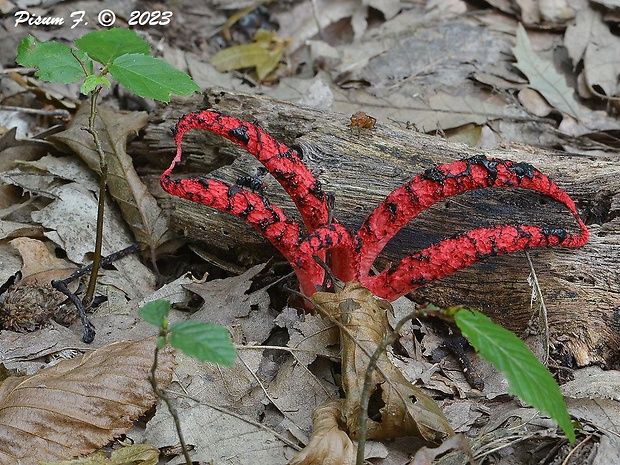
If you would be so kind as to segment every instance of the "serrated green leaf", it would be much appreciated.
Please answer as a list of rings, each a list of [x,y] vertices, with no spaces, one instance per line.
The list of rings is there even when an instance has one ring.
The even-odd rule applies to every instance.
[[[580,111],[579,105],[574,96],[574,90],[567,85],[566,78],[557,72],[552,62],[546,61],[540,58],[533,49],[531,43],[523,26],[519,24],[517,30],[517,37],[516,46],[511,49],[517,61],[515,65],[527,78],[529,82],[529,86],[540,93],[548,102],[552,106],[559,111],[569,115],[576,119],[579,119]]]
[[[111,64],[116,58],[126,54],[138,53],[139,54],[150,55],[151,52],[149,44],[132,30],[123,28],[111,28],[113,29],[92,32],[76,40],[75,44],[79,49],[84,51],[93,59],[107,66]]]
[[[494,323],[487,317],[479,312],[466,310],[462,310],[455,315],[455,322],[465,336],[482,357],[490,362],[505,375],[509,385],[509,392],[517,396],[543,413],[547,414],[557,422],[571,442],[575,442],[575,433],[563,398],[558,385],[551,374],[536,358],[523,341],[510,331]]]
[[[157,300],[148,303],[143,306],[139,311],[139,316],[145,321],[158,327],[162,327],[169,313],[170,307],[170,302],[166,300]]]
[[[186,354],[194,357],[200,361],[207,361],[226,366],[233,366],[236,356],[235,349],[233,345],[227,329],[219,325],[198,321],[189,320],[174,323],[170,327],[170,345],[181,350]]]
[[[105,76],[97,75],[90,75],[86,77],[84,82],[80,88],[80,92],[85,95],[89,94],[91,92],[99,85],[107,87],[111,86],[110,82]]]
[[[72,53],[71,47],[54,41],[44,42],[39,42],[33,36],[28,36],[22,40],[18,46],[18,53],[16,58],[16,62],[25,67],[32,67],[37,68],[35,75],[45,81],[67,83],[75,82],[85,77],[85,73],[80,63]],[[75,53],[85,65],[89,73],[92,73],[93,63],[85,53],[76,50]]]
[[[183,95],[189,95],[200,90],[197,84],[186,74],[174,68],[165,61],[146,55],[133,53],[117,57],[109,67],[109,72],[115,79],[129,90],[139,96],[151,98],[165,102],[169,102],[170,94]]]

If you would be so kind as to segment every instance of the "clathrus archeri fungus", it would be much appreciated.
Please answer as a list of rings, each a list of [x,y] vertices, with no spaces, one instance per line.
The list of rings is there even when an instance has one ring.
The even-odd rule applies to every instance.
[[[477,156],[430,168],[396,189],[367,217],[357,232],[353,232],[335,219],[330,218],[327,197],[320,184],[295,151],[275,139],[254,124],[212,111],[199,111],[182,116],[175,129],[176,155],[171,165],[161,176],[161,185],[168,193],[203,204],[238,217],[250,224],[275,246],[293,266],[303,293],[310,297],[324,281],[324,270],[312,256],[325,257],[325,252],[330,250],[332,275],[345,282],[357,281],[377,296],[390,301],[487,257],[542,246],[580,247],[588,241],[588,230],[579,216],[573,200],[544,174],[529,164]],[[569,234],[565,229],[531,225],[506,225],[478,228],[441,241],[403,259],[397,264],[375,275],[369,274],[375,259],[397,232],[424,210],[449,197],[471,190],[497,187],[530,189],[543,193],[564,204],[574,216],[582,233],[578,235]],[[269,203],[260,191],[256,192],[205,177],[186,179],[171,179],[172,170],[182,157],[181,141],[184,134],[191,129],[205,129],[220,135],[239,145],[257,158],[282,186],[295,203],[306,228],[286,216],[281,209]]]
[[[161,176],[161,186],[171,194],[215,208],[241,218],[259,231],[286,257],[296,272],[302,292],[327,314],[341,322],[342,378],[343,399],[330,400],[316,409],[313,416],[314,430],[308,445],[289,463],[299,465],[334,463],[345,464],[360,463],[364,451],[363,436],[377,439],[416,435],[431,443],[438,443],[454,433],[437,404],[419,388],[407,380],[383,352],[376,361],[376,369],[371,371],[368,398],[375,398],[378,405],[373,415],[364,415],[365,409],[360,400],[364,394],[363,384],[370,357],[390,331],[387,315],[391,308],[388,302],[487,257],[540,246],[580,247],[588,241],[588,230],[578,215],[574,202],[549,178],[529,164],[477,156],[428,169],[393,191],[365,220],[357,232],[353,232],[332,217],[328,196],[296,152],[278,141],[253,124],[211,111],[200,111],[182,116],[175,130],[176,155],[171,165]],[[524,188],[541,192],[564,204],[574,216],[581,230],[580,235],[572,235],[563,229],[529,225],[505,225],[475,229],[444,240],[401,260],[398,264],[377,274],[371,274],[371,268],[377,256],[398,231],[425,209],[451,196],[472,190],[498,187]],[[283,187],[298,209],[305,227],[285,216],[284,212],[265,198],[262,182],[248,179],[234,185],[207,178],[171,179],[172,170],[181,159],[181,139],[190,129],[205,129],[216,133],[239,145],[257,158]],[[330,268],[335,277],[347,284],[338,293],[316,292],[324,281],[325,270],[316,257],[323,259],[330,250]],[[358,449],[352,444],[351,437],[360,439]]]

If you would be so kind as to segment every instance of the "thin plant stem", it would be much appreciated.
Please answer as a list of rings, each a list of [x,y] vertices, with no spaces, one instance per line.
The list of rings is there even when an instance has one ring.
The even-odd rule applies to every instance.
[[[192,465],[192,461],[182,432],[180,420],[177,412],[171,401],[164,391],[158,387],[156,372],[158,361],[158,356],[160,348],[157,344],[154,353],[154,358],[149,377],[149,381],[156,396],[166,404],[173,419],[185,461],[187,465]],[[167,333],[163,328],[160,331],[159,337],[166,337]]]
[[[97,215],[96,238],[92,270],[87,290],[83,300],[84,305],[88,307],[92,302],[94,295],[100,264],[102,247],[103,227],[105,203],[105,197],[108,169],[107,164],[99,135],[95,127],[95,119],[97,114],[96,107],[96,103],[102,87],[98,85],[91,94],[89,124],[86,131],[90,133],[93,138],[96,150],[99,156],[100,164],[100,177],[98,207]]]
[[[380,356],[386,351],[387,347],[393,344],[399,335],[400,331],[404,324],[413,319],[431,316],[438,316],[446,318],[452,317],[457,307],[453,307],[445,310],[432,306],[429,306],[424,308],[416,309],[412,311],[404,317],[399,320],[392,331],[382,340],[370,357],[368,365],[365,374],[363,387],[360,399],[360,408],[358,417],[359,433],[357,439],[358,443],[357,446],[356,465],[364,465],[365,446],[367,437],[367,429],[368,409],[371,391],[372,377],[374,370],[377,369],[377,362]]]

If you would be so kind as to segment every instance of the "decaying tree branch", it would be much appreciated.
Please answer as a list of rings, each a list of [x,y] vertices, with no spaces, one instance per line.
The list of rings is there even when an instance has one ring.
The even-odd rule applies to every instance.
[[[298,150],[306,163],[321,182],[324,190],[336,194],[335,214],[341,223],[356,228],[390,191],[431,166],[481,154],[480,150],[379,123],[372,129],[350,130],[348,115],[333,114],[252,96],[210,91],[203,101],[188,101],[181,105],[167,108],[148,129],[146,139],[150,152],[161,151],[164,161],[175,151],[170,131],[181,114],[203,108],[214,108],[228,114],[255,122],[272,135]],[[588,224],[592,238],[585,247],[575,250],[536,250],[531,253],[548,309],[552,340],[580,365],[596,362],[611,363],[617,355],[620,339],[617,329],[620,324],[620,285],[616,261],[620,253],[619,227],[620,193],[619,168],[614,162],[565,156],[526,147],[484,152],[487,156],[531,163],[549,176],[576,201],[579,212]],[[386,265],[453,234],[479,227],[508,223],[526,223],[563,227],[574,233],[574,221],[560,205],[530,191],[493,189],[467,193],[453,198],[426,211],[393,239],[375,265],[380,272]],[[415,297],[429,300],[438,305],[464,304],[481,309],[501,323],[518,332],[523,330],[537,308],[530,303],[531,290],[527,279],[530,272],[524,253],[492,258],[416,291]],[[199,242],[223,259],[248,265],[253,261],[263,260],[274,254],[261,236],[239,220],[206,207],[179,199],[165,198],[171,205],[171,225],[191,240]],[[261,174],[258,163],[225,140],[195,131],[184,138],[184,153],[196,155],[178,172],[194,176],[207,175],[233,184],[241,176]],[[282,207],[288,216],[295,217],[294,207],[278,184],[265,176],[265,194],[269,201]],[[223,162],[231,164],[210,172]]]

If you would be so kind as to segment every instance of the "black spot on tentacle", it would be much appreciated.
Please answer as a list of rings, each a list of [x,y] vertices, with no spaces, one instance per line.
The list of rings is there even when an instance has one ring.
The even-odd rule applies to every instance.
[[[530,179],[533,179],[535,170],[533,166],[528,163],[523,162],[519,162],[514,164],[513,166],[509,166],[508,169],[516,175],[520,181],[524,176]]]
[[[419,263],[431,263],[431,257],[426,253],[417,253],[410,257],[409,256],[410,262],[407,266],[407,269],[411,274],[419,269],[421,265],[412,263],[413,259]],[[389,276],[398,271],[400,267],[400,263],[394,263],[385,273]],[[424,278],[419,278],[427,282],[429,281]],[[411,280],[412,284],[416,280]]]
[[[254,207],[253,205],[248,203],[247,209],[243,211],[238,214],[239,218],[246,220],[246,219],[254,209]]]
[[[232,198],[238,194],[242,194],[246,200],[247,204],[246,209],[238,214],[240,218],[245,220],[254,209],[254,206],[249,200],[242,189],[238,185],[233,185],[229,187],[227,194],[228,198],[228,203],[227,210],[233,210],[233,205]]]
[[[549,238],[549,236],[555,236],[559,238],[561,242],[565,241],[567,237],[567,232],[566,230],[562,228],[542,227],[541,230],[542,234],[546,237]]]
[[[397,212],[397,204],[393,202],[386,202],[384,206],[387,211],[394,217],[396,216]]]
[[[207,178],[201,177],[197,179],[199,183],[205,190],[208,190],[210,187],[209,181]]]
[[[266,193],[267,187],[263,181],[259,178],[255,176],[248,176],[244,176],[238,177],[235,183],[236,185],[248,188],[262,198],[264,202],[267,201],[266,206],[270,205],[269,204],[266,198]]]
[[[227,194],[229,199],[238,194],[242,192],[242,188],[237,185],[233,185],[229,187],[228,192]]]
[[[437,167],[433,167],[426,170],[422,173],[422,177],[431,181],[437,184],[443,185],[446,178],[446,174]]]
[[[363,242],[359,236],[355,235],[354,238],[354,243],[353,245],[355,253],[359,253],[362,249],[363,245]]]
[[[281,221],[278,215],[270,207],[271,217],[259,221],[258,225],[261,231],[265,231],[271,226],[280,222]],[[282,240],[287,231],[282,231],[276,238],[278,242]],[[290,220],[285,223],[290,224]]]
[[[320,200],[324,200],[325,198],[325,194],[322,188],[321,182],[317,179],[314,184],[309,188],[309,193],[313,195],[315,197]]]
[[[496,160],[490,160],[482,155],[477,155],[464,160],[469,164],[473,164],[484,167],[487,172],[487,180],[494,183],[497,178],[498,172],[497,166],[500,163]]]
[[[248,128],[246,125],[242,125],[238,127],[228,131],[228,135],[232,138],[238,141],[245,146],[247,146],[250,140],[250,136],[247,134]]]
[[[278,158],[285,158],[289,159],[292,163],[297,163],[299,159],[297,152],[292,149],[288,148],[286,151],[278,153]]]
[[[523,238],[531,239],[532,238],[532,234],[522,229],[521,225],[516,225],[518,226],[515,226],[519,236]]]
[[[277,168],[273,170],[273,175],[276,180],[281,181],[285,181],[289,183],[296,178],[296,173],[289,171],[283,171]]]

